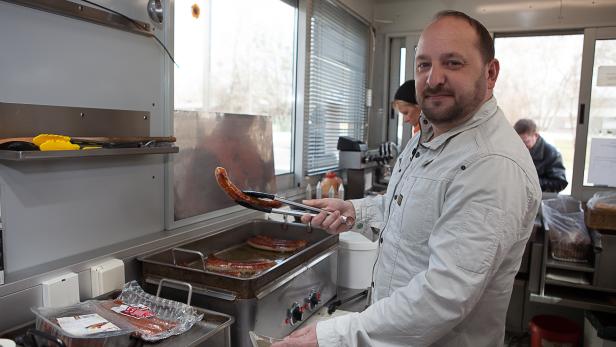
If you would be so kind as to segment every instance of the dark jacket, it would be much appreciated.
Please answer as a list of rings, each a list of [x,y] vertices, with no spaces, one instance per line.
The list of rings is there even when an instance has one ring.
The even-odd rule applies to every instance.
[[[548,143],[539,135],[538,138],[534,146],[530,149],[530,153],[536,168],[539,178],[542,191],[547,192],[561,192],[568,184],[565,174],[565,167],[564,167],[561,155],[555,147]]]

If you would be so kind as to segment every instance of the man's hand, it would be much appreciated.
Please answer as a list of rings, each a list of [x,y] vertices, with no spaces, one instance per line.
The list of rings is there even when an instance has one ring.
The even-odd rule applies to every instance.
[[[318,347],[317,337],[316,330],[316,323],[303,328],[297,330],[282,340],[271,345],[273,347]]]
[[[331,233],[335,234],[350,230],[355,220],[355,210],[353,205],[351,202],[332,198],[326,198],[322,199],[308,200],[301,201],[305,204],[311,206],[320,208],[332,213],[330,214],[323,212],[313,217],[307,214],[301,217],[302,223],[309,223],[314,227],[319,227],[324,229]],[[341,216],[345,216],[347,219],[347,223],[344,223]]]

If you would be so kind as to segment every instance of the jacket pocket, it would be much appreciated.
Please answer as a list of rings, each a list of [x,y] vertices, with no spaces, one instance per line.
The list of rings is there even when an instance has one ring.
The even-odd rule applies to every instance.
[[[469,207],[464,211],[465,217],[461,227],[456,234],[456,266],[464,270],[480,274],[485,273],[494,263],[496,254],[503,235],[504,211],[479,203],[471,202]]]

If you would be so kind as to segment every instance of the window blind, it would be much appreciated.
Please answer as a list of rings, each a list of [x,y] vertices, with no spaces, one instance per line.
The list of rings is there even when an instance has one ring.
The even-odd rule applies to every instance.
[[[339,167],[337,147],[338,136],[348,136],[365,141],[366,107],[366,88],[369,45],[369,27],[345,10],[326,0],[314,0],[311,21],[307,114],[306,119],[307,138],[305,144],[306,174],[317,174]]]

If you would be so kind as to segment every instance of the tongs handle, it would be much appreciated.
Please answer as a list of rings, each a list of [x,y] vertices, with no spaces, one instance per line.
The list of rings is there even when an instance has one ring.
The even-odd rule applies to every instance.
[[[236,203],[247,208],[267,213],[271,213],[287,215],[297,217],[302,217],[306,212],[299,211],[295,210],[288,210],[275,208],[271,208],[253,205],[243,201],[242,201],[237,200]],[[315,214],[309,213],[308,214],[309,214],[313,216],[315,216]]]
[[[263,212],[268,213],[272,213],[272,208],[265,207],[261,206],[253,205],[244,201],[238,200],[235,201],[235,202],[240,205],[247,208],[252,209]]]
[[[246,189],[243,193],[249,196],[251,196],[257,198],[264,198],[273,200],[277,200],[277,196],[273,194],[262,192],[247,190]]]
[[[282,203],[302,209],[316,213],[326,212],[331,215],[331,212],[318,208],[300,203],[280,197],[273,194],[255,191],[243,191],[243,193],[249,196],[257,198],[264,198],[281,202]],[[241,205],[247,207],[244,203]],[[265,212],[270,212],[268,211],[261,210]]]

